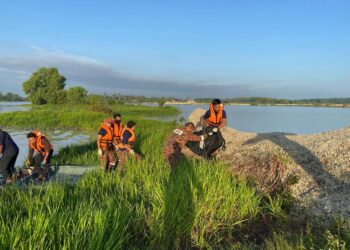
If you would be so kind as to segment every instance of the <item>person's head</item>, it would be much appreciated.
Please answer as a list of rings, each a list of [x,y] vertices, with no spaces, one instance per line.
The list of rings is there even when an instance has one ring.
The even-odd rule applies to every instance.
[[[219,112],[221,107],[222,102],[221,101],[220,99],[214,99],[212,102],[213,107],[215,112]]]
[[[108,118],[104,120],[104,124],[109,127],[111,127],[113,123],[113,120],[109,118]]]
[[[31,132],[27,134],[27,138],[30,143],[34,143],[36,141],[37,135],[35,133]]]
[[[195,130],[195,125],[191,122],[189,122],[185,124],[185,126],[186,130],[191,131],[191,132]]]
[[[121,114],[119,113],[114,113],[113,117],[115,121],[121,121]]]
[[[127,128],[134,130],[135,130],[136,126],[136,122],[135,122],[131,120],[132,121],[128,121],[127,126]]]

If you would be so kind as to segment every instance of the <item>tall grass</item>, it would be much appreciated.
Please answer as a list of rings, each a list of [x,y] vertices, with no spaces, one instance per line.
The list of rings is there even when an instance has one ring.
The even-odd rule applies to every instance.
[[[91,111],[89,105],[65,105],[61,106],[51,105],[45,105],[43,106],[33,106],[32,110],[22,112],[20,111],[0,114],[0,122],[1,126],[31,129],[53,129],[58,128],[63,129],[74,130],[95,131],[103,120],[105,117],[113,115],[100,112]],[[152,116],[167,116],[179,114],[179,111],[172,107],[151,107],[127,105],[116,105],[109,107],[115,112],[122,113],[124,121],[131,119],[141,122],[145,117]]]
[[[328,249],[345,249],[350,244],[350,222],[339,223],[333,228],[323,229],[294,225],[299,230],[289,229],[291,223],[301,223],[284,209],[286,201],[283,195],[264,197],[248,184],[233,177],[225,165],[218,162],[194,161],[184,160],[177,167],[172,169],[167,166],[162,155],[162,147],[167,134],[174,128],[174,124],[146,120],[135,114],[140,111],[136,107],[134,111],[130,108],[128,115],[133,111],[138,122],[136,151],[142,154],[142,161],[127,161],[125,174],[117,172],[107,174],[96,170],[89,172],[75,184],[52,182],[45,185],[20,188],[13,186],[0,190],[0,249],[191,249],[316,249],[324,247]],[[95,131],[100,121],[107,115],[96,112],[88,112],[85,107],[73,106],[70,111],[66,106],[59,110],[49,106],[45,108],[40,107],[28,112],[20,112],[11,113],[11,119],[4,115],[0,115],[0,122],[7,125],[19,125],[23,120],[23,126],[50,126],[65,128],[75,125],[80,129]],[[53,163],[59,165],[97,165],[98,160],[94,141],[85,145],[75,145],[61,149],[58,156],[54,158]],[[32,118],[33,114],[47,115],[46,121],[38,119],[39,115]]]

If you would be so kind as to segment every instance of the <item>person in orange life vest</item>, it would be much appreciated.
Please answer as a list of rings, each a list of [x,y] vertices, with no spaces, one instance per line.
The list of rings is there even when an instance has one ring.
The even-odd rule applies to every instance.
[[[204,115],[201,119],[200,124],[201,128],[212,126],[218,127],[220,129],[226,126],[227,122],[227,117],[226,113],[224,109],[224,105],[222,103],[220,99],[214,99],[211,103],[209,109]]]
[[[121,144],[121,135],[123,131],[123,125],[120,113],[116,113],[113,115],[114,119],[113,125],[114,137],[114,145],[116,145],[117,146],[120,142]]]
[[[109,171],[115,169],[116,163],[116,156],[113,145],[114,137],[113,124],[114,120],[112,119],[105,119],[103,123],[101,125],[98,132],[97,141],[98,154],[100,158],[100,166],[102,170]]]
[[[53,145],[49,141],[46,136],[39,131],[36,130],[27,134],[29,151],[26,163],[26,166],[30,166],[33,162],[35,170],[39,175],[38,179],[43,181],[48,180],[48,173],[50,166],[50,161],[53,154]]]
[[[140,159],[140,155],[139,155],[134,152],[133,146],[136,140],[136,136],[135,132],[136,124],[134,121],[129,121],[126,126],[123,130],[121,137],[121,141],[118,145],[117,153],[118,161],[118,169],[120,165],[120,170],[123,171],[127,158],[131,156],[137,158],[135,159]]]

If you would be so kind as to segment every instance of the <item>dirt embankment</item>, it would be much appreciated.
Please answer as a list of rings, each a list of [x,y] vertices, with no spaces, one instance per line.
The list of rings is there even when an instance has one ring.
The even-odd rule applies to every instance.
[[[270,192],[287,186],[296,200],[299,207],[306,208],[314,214],[326,217],[338,216],[346,218],[350,215],[350,128],[342,129],[321,134],[307,135],[299,135],[280,133],[261,133],[263,134],[241,132],[230,128],[221,130],[226,141],[226,151],[218,151],[217,158],[227,163],[235,174],[244,178],[252,179],[257,183],[257,187],[263,192]],[[189,121],[196,123],[205,111],[197,108],[189,117]]]

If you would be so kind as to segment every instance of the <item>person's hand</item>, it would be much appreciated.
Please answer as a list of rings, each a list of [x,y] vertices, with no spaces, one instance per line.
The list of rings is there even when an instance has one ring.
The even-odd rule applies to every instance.
[[[31,165],[31,162],[28,158],[25,163],[27,168],[28,167]]]
[[[134,149],[133,151],[132,149],[128,152],[132,155],[135,155]]]
[[[218,128],[216,127],[212,129],[212,132],[217,133],[218,132]]]
[[[98,154],[100,157],[103,156],[103,152],[102,149],[98,149]]]

